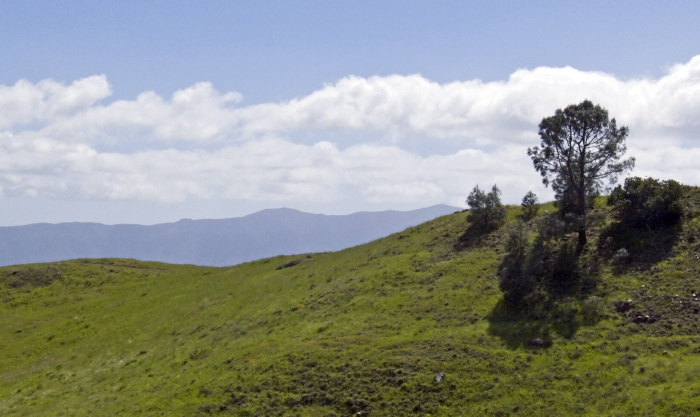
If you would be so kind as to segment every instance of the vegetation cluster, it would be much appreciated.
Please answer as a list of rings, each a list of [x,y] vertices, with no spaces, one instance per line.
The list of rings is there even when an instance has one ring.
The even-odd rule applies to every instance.
[[[540,218],[534,226],[525,224],[536,216],[538,198],[530,191],[523,197],[521,221],[511,227],[505,246],[506,254],[501,264],[499,286],[503,293],[503,300],[506,307],[537,318],[560,314],[558,307],[562,300],[582,299],[595,293],[600,271],[600,252],[585,251],[588,240],[588,230],[602,219],[593,214],[597,197],[603,189],[604,178],[614,185],[618,175],[634,167],[634,159],[621,160],[628,131],[626,127],[617,128],[615,119],[609,120],[606,109],[587,101],[556,111],[555,115],[542,120],[539,133],[542,140],[541,146],[528,149],[535,169],[541,174],[545,185],[551,185],[555,192],[557,214]],[[597,247],[614,246],[618,248],[614,255],[616,262],[621,264],[630,261],[630,253],[623,245],[620,237],[638,234],[643,226],[648,231],[664,229],[676,225],[684,215],[680,200],[684,190],[680,184],[673,180],[662,181],[652,178],[626,178],[624,186],[616,186],[606,203],[614,209],[616,221],[601,232],[606,241]],[[569,236],[572,231],[579,233],[576,243]]]
[[[627,226],[634,227],[643,227],[650,230],[677,225],[683,215],[683,208],[680,200],[684,191],[684,187],[674,180],[661,181],[653,178],[645,178],[634,177],[625,179],[625,185],[616,187],[611,194],[607,203],[615,207],[618,219]]]

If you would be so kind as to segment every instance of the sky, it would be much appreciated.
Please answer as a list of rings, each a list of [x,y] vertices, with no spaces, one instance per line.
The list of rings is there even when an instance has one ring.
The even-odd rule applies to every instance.
[[[465,198],[475,185],[488,189],[497,183],[505,203],[518,204],[529,189],[545,201],[553,199],[527,156],[527,147],[538,146],[537,124],[560,108],[589,99],[607,109],[620,126],[630,127],[626,156],[637,158],[633,175],[675,180],[700,186],[700,10],[698,1],[529,1],[163,1],[0,1],[0,196],[0,226],[77,221],[152,224],[188,219],[238,217],[266,208],[288,207],[314,213],[337,214],[391,209],[406,210],[440,204],[466,207]]]

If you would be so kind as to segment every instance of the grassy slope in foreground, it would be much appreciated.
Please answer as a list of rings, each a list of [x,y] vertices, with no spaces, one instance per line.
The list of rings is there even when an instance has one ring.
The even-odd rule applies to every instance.
[[[689,415],[700,411],[700,356],[698,284],[698,219],[691,215],[674,235],[637,236],[639,260],[616,272],[604,258],[598,299],[561,301],[570,313],[541,320],[523,320],[503,310],[497,279],[506,227],[481,239],[460,240],[466,228],[466,213],[455,213],[366,245],[338,252],[296,257],[278,257],[227,268],[180,266],[112,259],[90,260],[1,268],[0,283],[0,416],[88,415],[259,415],[263,416],[428,415]],[[613,301],[633,298],[636,309],[623,315],[614,311]],[[662,317],[652,324],[636,324],[631,320],[635,311]],[[527,344],[536,337],[553,340],[550,348],[535,348]],[[697,205],[697,189],[685,201]],[[441,383],[433,380],[438,371],[447,375]],[[509,208],[512,223],[519,209]]]

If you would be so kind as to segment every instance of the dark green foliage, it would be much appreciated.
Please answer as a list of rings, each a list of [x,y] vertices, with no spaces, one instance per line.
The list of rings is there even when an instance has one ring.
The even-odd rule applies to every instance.
[[[521,205],[522,209],[522,218],[526,221],[530,220],[536,216],[539,210],[539,202],[537,196],[532,191],[528,191],[528,193],[523,197]]]
[[[578,197],[574,190],[570,188],[566,188],[555,192],[555,204],[561,217],[567,219],[572,220],[579,216],[579,204]],[[593,208],[595,198],[599,196],[599,192],[593,189],[588,189],[585,193],[584,211],[588,211]]]
[[[627,127],[617,128],[615,119],[609,119],[607,110],[586,100],[578,104],[556,110],[555,115],[543,119],[539,126],[539,134],[541,138],[541,146],[527,149],[528,154],[531,158],[535,168],[543,176],[543,182],[546,186],[550,185],[554,189],[561,213],[571,213],[578,217],[579,251],[586,243],[586,215],[592,200],[603,189],[603,180],[607,179],[610,184],[615,184],[618,175],[633,168],[635,159],[620,160],[626,150],[625,141],[628,134]]]
[[[668,257],[674,247],[681,239],[681,229],[677,227],[667,227],[651,230],[644,227],[636,227],[619,221],[610,223],[607,227],[601,230],[596,253],[600,256],[611,261],[616,273],[623,273],[630,270],[641,269],[645,270]]]
[[[510,307],[518,308],[523,305],[524,301],[534,288],[534,282],[525,272],[525,266],[529,248],[528,236],[527,231],[522,223],[520,222],[510,229],[507,241],[505,247],[507,254],[501,266],[500,275],[499,286],[504,295],[504,301]]]
[[[528,231],[527,230],[522,222],[517,222],[514,226],[510,228],[505,245],[506,252],[512,257],[524,259],[527,254],[529,247]]]
[[[581,278],[578,254],[574,245],[569,241],[564,241],[557,245],[556,250],[552,255],[551,273],[547,282],[549,291],[554,294],[558,294],[565,295],[575,293]]]
[[[505,244],[506,254],[501,265],[499,286],[504,295],[504,301],[507,307],[535,316],[539,316],[552,309],[553,304],[561,297],[586,295],[593,290],[595,281],[590,274],[582,271],[580,265],[580,253],[567,233],[567,224],[557,216],[548,216],[540,219],[534,242],[530,244],[524,222],[520,222],[511,229]]]
[[[683,214],[683,208],[680,201],[683,191],[683,186],[675,180],[666,180],[662,181],[652,178],[631,177],[626,179],[624,187],[619,186],[614,189],[608,200],[608,204],[614,207],[620,221],[634,227],[645,227],[648,231],[677,224]]]
[[[617,273],[638,268],[648,268],[668,257],[671,250],[681,239],[683,229],[680,222],[686,215],[692,218],[692,213],[685,206],[692,207],[694,202],[686,199],[689,189],[673,180],[663,181],[651,178],[632,177],[626,180],[625,185],[616,187],[608,199],[608,205],[613,207],[617,221],[609,224],[601,233],[598,249],[598,253],[613,262]],[[697,240],[692,232],[687,238],[691,242]],[[687,233],[692,229],[686,229]]]
[[[502,224],[506,216],[506,212],[500,198],[501,191],[495,184],[491,191],[486,193],[480,189],[477,184],[469,195],[466,201],[471,211],[469,218],[472,224],[485,230],[489,230],[497,228]]]
[[[543,288],[545,293],[556,296],[574,294],[580,279],[578,254],[566,234],[566,224],[554,216],[543,218],[539,226],[539,230],[532,247],[527,267],[527,273],[535,279]]]

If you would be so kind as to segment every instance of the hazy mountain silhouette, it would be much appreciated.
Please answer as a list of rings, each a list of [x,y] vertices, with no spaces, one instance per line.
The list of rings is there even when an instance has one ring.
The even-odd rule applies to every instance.
[[[32,224],[23,226],[0,227],[0,265],[47,262],[79,258],[95,258],[116,257],[173,263],[218,266],[225,266],[283,254],[334,251],[368,242],[404,229],[459,210],[452,206],[437,205],[426,208],[410,211],[361,212],[348,215],[310,214],[291,209],[268,209],[243,217],[212,220],[186,220],[149,226],[139,225],[106,225],[95,223]]]

